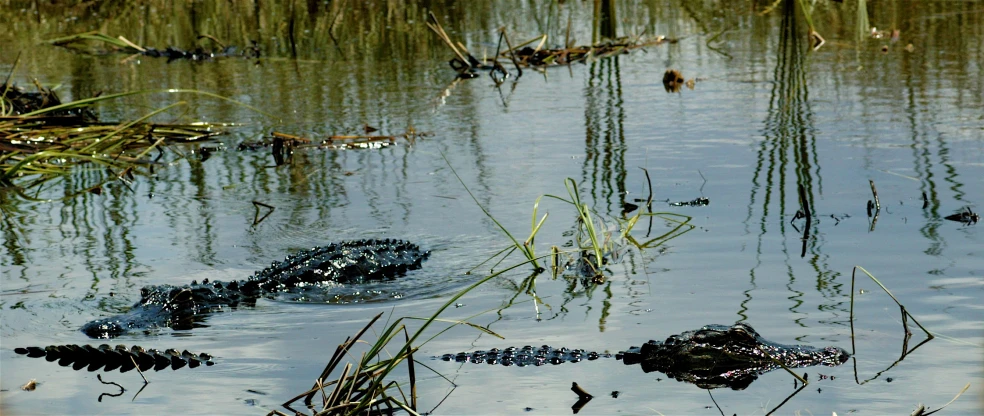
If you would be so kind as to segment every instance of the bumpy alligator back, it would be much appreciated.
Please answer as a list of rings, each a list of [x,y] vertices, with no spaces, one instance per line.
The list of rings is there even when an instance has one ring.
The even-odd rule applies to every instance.
[[[584,360],[595,360],[599,358],[611,358],[611,354],[588,351],[581,349],[555,348],[546,345],[536,348],[528,345],[521,348],[509,347],[501,350],[496,348],[487,351],[481,350],[468,353],[462,352],[455,354],[445,354],[439,358],[445,361],[466,362],[477,364],[483,364],[524,367],[528,366],[557,365],[569,362],[574,363]]]
[[[89,371],[103,370],[109,372],[117,369],[121,372],[126,372],[138,368],[142,371],[147,371],[151,369],[158,371],[168,368],[176,370],[186,366],[190,368],[195,368],[203,365],[210,366],[214,364],[210,355],[204,353],[196,354],[191,353],[186,350],[180,353],[173,349],[162,351],[154,349],[145,349],[135,345],[129,348],[123,345],[119,345],[114,348],[104,344],[97,347],[89,345],[53,345],[42,348],[38,347],[16,348],[15,352],[29,357],[38,358],[43,357],[50,362],[58,361],[58,364],[65,367],[70,366],[77,371],[85,368]]]
[[[335,243],[298,252],[279,262],[275,262],[269,267],[256,273],[250,280],[259,283],[265,292],[284,292],[300,285],[325,282],[352,283],[369,280],[379,280],[401,276],[410,270],[419,269],[423,261],[429,256],[429,252],[423,251],[417,245],[402,240],[387,239],[383,240],[364,240]]]
[[[205,317],[212,313],[241,306],[252,306],[259,297],[273,297],[282,293],[308,291],[333,285],[400,277],[410,270],[418,269],[430,253],[405,240],[365,240],[336,243],[301,251],[258,272],[246,279],[227,282],[206,280],[182,286],[163,285],[147,286],[141,289],[141,298],[128,313],[89,322],[81,330],[92,338],[112,338],[130,332],[165,327],[185,330],[200,326]]]
[[[728,387],[737,390],[744,389],[761,374],[779,368],[777,361],[791,368],[820,365],[835,366],[844,363],[850,355],[842,349],[834,346],[821,348],[802,345],[783,345],[764,339],[749,324],[737,323],[731,326],[712,325],[670,336],[664,341],[650,341],[640,347],[632,347],[615,355],[626,365],[639,364],[644,372],[660,371],[675,379],[693,384],[706,389]],[[538,366],[595,359],[612,356],[578,349],[527,346],[522,348],[495,349],[468,353],[446,354],[438,358],[448,361],[510,366]]]

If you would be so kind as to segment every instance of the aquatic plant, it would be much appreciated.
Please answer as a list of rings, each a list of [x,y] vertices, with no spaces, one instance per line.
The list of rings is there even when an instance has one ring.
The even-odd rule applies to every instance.
[[[606,29],[612,32],[603,31],[606,35],[602,41],[595,27],[595,42],[589,45],[574,46],[570,44],[570,21],[569,19],[564,47],[551,49],[544,47],[548,37],[546,33],[514,46],[510,43],[505,26],[499,28],[499,42],[494,56],[477,59],[462,43],[453,41],[433,13],[429,13],[427,25],[456,56],[448,62],[461,78],[477,78],[477,70],[486,70],[498,85],[508,76],[508,72],[499,60],[505,60],[513,65],[517,71],[517,79],[522,76],[522,68],[538,68],[587,62],[610,57],[651,46],[678,42],[678,39],[668,38],[664,36],[646,37],[642,35],[619,37],[612,36],[614,28]],[[604,15],[611,19],[615,12],[611,11]],[[502,41],[505,41],[507,49],[502,50]],[[597,17],[594,23],[597,27]]]
[[[461,320],[448,320],[438,318],[448,307],[456,304],[459,299],[479,286],[516,268],[529,264],[532,261],[524,261],[488,275],[466,287],[450,298],[429,317],[401,317],[386,326],[372,343],[361,339],[381,317],[381,313],[372,318],[364,328],[340,344],[312,388],[285,402],[282,406],[296,414],[301,414],[290,406],[301,399],[306,406],[312,406],[313,398],[320,393],[322,399],[320,407],[315,407],[315,414],[350,415],[370,413],[391,413],[398,408],[412,414],[417,414],[416,391],[416,364],[427,366],[414,360],[413,355],[420,347],[458,325],[466,325],[487,334],[504,339],[494,331],[468,322],[474,316]],[[337,378],[331,378],[346,357],[351,357],[351,348],[360,341],[369,344],[368,350],[357,359],[345,364]],[[406,385],[389,379],[400,364],[405,364],[407,369],[407,380]],[[451,324],[424,340],[424,333],[435,321]],[[412,334],[404,322],[406,320],[419,320],[424,322]],[[271,414],[286,415],[275,409]],[[401,331],[404,336],[402,341],[397,341]],[[390,353],[391,348],[396,348],[396,353]],[[326,390],[333,385],[333,390]]]
[[[130,96],[153,94],[192,94],[231,102],[269,116],[260,109],[211,93],[197,90],[176,89],[131,91],[104,95],[62,103],[53,89],[36,84],[38,92],[30,92],[12,85],[8,79],[0,88],[0,187],[11,188],[27,199],[37,199],[45,183],[83,169],[106,172],[97,183],[68,192],[62,199],[68,199],[86,192],[100,192],[103,185],[116,180],[126,184],[134,179],[134,174],[150,174],[163,154],[162,147],[168,144],[202,141],[222,133],[217,127],[228,125],[217,123],[162,123],[150,121],[156,116],[188,104],[188,101],[178,101],[152,111],[136,119],[122,122],[101,122],[91,109],[97,104]],[[157,158],[152,159],[148,156],[156,150]],[[25,191],[33,190],[33,195],[27,195]]]

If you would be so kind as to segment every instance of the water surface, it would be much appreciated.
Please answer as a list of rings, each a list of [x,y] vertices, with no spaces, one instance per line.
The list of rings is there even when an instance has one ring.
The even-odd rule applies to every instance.
[[[613,352],[708,324],[746,321],[772,341],[851,348],[850,303],[852,266],[861,265],[879,278],[936,337],[898,361],[904,339],[898,307],[869,278],[856,280],[854,357],[845,366],[804,369],[812,383],[783,405],[779,413],[908,413],[919,403],[939,408],[971,382],[971,388],[943,412],[969,414],[984,411],[984,265],[981,228],[942,219],[966,207],[979,211],[984,187],[983,9],[979,2],[894,2],[870,6],[869,21],[887,36],[858,35],[854,5],[820,1],[812,19],[828,43],[812,52],[803,16],[783,7],[761,16],[766,3],[710,4],[632,1],[617,3],[619,34],[660,34],[681,40],[616,57],[539,72],[528,70],[497,88],[487,76],[453,83],[449,51],[424,25],[426,8],[394,1],[348,7],[328,36],[337,7],[163,6],[152,1],[123,9],[34,9],[32,3],[5,3],[0,42],[25,52],[14,79],[61,85],[62,99],[149,88],[194,88],[226,95],[278,115],[273,119],[234,105],[194,97],[142,96],[97,108],[104,120],[137,117],[176,99],[190,99],[186,113],[164,117],[243,123],[217,139],[221,149],[206,161],[169,154],[170,165],[134,182],[132,190],[117,184],[61,202],[36,202],[2,191],[2,404],[10,413],[265,413],[311,386],[337,345],[381,310],[399,316],[427,316],[460,289],[490,270],[467,271],[510,243],[468,196],[444,156],[484,206],[520,239],[528,235],[533,204],[540,194],[567,195],[564,178],[576,180],[584,200],[612,226],[624,203],[648,196],[647,168],[657,210],[688,215],[696,228],[654,249],[629,250],[600,286],[539,276],[540,316],[518,285],[532,271],[524,266],[466,296],[445,317],[471,320],[506,337],[504,341],[459,326],[423,346],[417,358],[455,382],[419,370],[420,410],[447,414],[566,413],[577,399],[568,388],[575,381],[597,396],[585,413],[743,414],[767,412],[795,391],[793,379],[782,371],[767,373],[745,390],[705,390],[610,360],[536,368],[452,364],[428,359],[444,353],[495,347],[550,344]],[[409,239],[434,252],[423,269],[412,274],[403,299],[338,305],[258,301],[255,308],[210,316],[204,328],[123,336],[116,343],[209,352],[217,358],[214,367],[150,374],[147,388],[134,373],[104,375],[128,389],[121,397],[97,397],[119,389],[99,384],[94,375],[13,354],[13,347],[94,342],[77,330],[85,322],[126,310],[144,285],[243,278],[292,251],[332,241],[372,237]],[[575,44],[592,40],[592,5],[582,2],[430,5],[452,35],[478,54],[494,51],[498,27],[505,25],[516,40],[548,33],[551,48],[563,44],[569,15]],[[198,32],[241,45],[257,39],[265,59],[191,62],[72,53],[37,41],[96,28],[146,45],[191,47]],[[268,151],[236,151],[238,145],[276,131],[311,137],[358,132],[365,123],[395,135],[414,127],[428,136],[380,149],[298,151],[288,166],[275,167]],[[544,199],[538,212],[551,213],[535,242],[539,254],[569,242],[577,213],[562,203]],[[43,190],[40,196],[56,199],[103,177],[95,170],[73,174]],[[698,80],[694,90],[666,93],[660,80],[668,67]],[[804,245],[797,190],[804,186],[814,216]],[[275,205],[276,211],[256,226],[251,199]],[[874,180],[882,207],[877,223],[866,217]],[[711,200],[706,207],[673,207],[666,203],[700,197]],[[642,242],[650,225],[641,222],[631,234]],[[17,389],[31,378],[41,383],[33,393]],[[4,53],[0,70],[10,71],[15,54]],[[651,234],[669,231],[672,224],[656,220]],[[284,29],[290,21],[297,32],[293,48]],[[915,327],[910,349],[925,337]],[[175,147],[190,155],[199,144]],[[500,268],[523,261],[513,255]]]

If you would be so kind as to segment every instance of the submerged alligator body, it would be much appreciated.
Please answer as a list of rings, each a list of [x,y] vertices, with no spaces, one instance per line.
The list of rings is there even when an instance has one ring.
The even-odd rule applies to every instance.
[[[766,340],[747,324],[737,323],[731,326],[712,325],[670,336],[664,342],[650,341],[640,347],[632,347],[615,355],[626,365],[639,364],[644,372],[659,371],[674,379],[694,384],[705,389],[729,387],[735,390],[744,389],[760,375],[781,367],[795,368],[820,365],[836,366],[845,362],[850,355],[844,350],[833,346],[821,348],[802,345],[785,345]],[[526,346],[522,348],[495,349],[470,353],[446,354],[439,358],[447,361],[498,364],[509,366],[537,366],[594,359],[612,356],[576,349]]]
[[[118,370],[123,373],[137,368],[141,371],[148,371],[152,369],[158,371],[168,368],[176,370],[186,366],[193,369],[202,365],[210,366],[214,365],[211,355],[203,353],[195,354],[187,351],[179,352],[173,349],[162,351],[154,349],[145,349],[135,345],[129,348],[123,345],[119,345],[114,348],[104,344],[98,347],[73,345],[54,345],[43,347],[16,348],[14,352],[34,358],[44,357],[49,362],[57,361],[63,367],[71,366],[76,371],[86,369],[91,372],[101,369],[107,372]]]
[[[261,297],[274,297],[279,294],[306,292],[330,285],[348,284],[400,277],[410,270],[418,269],[429,254],[414,244],[401,240],[364,240],[335,243],[299,252],[256,273],[247,279],[227,282],[206,280],[201,283],[193,282],[183,286],[164,285],[148,286],[141,289],[141,298],[128,313],[87,323],[82,328],[82,332],[93,338],[113,338],[128,332],[149,330],[154,328],[191,329],[201,322],[208,314],[230,308],[253,305]]]

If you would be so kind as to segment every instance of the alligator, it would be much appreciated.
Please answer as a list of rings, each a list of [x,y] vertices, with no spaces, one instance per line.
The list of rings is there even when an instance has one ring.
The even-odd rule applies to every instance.
[[[208,38],[217,44],[220,48],[210,49],[200,46],[187,50],[169,46],[165,48],[157,48],[132,44],[121,47],[115,47],[105,50],[91,49],[79,43],[80,39],[77,35],[64,38],[48,41],[52,45],[66,48],[76,52],[94,55],[107,55],[113,53],[120,53],[130,55],[140,55],[157,58],[166,58],[168,63],[178,60],[203,61],[209,61],[221,58],[238,57],[249,59],[259,59],[262,55],[257,41],[251,41],[250,45],[242,48],[225,45],[210,36],[202,36],[198,38]],[[97,32],[96,36],[107,36]]]
[[[698,329],[671,336],[662,342],[651,340],[640,347],[632,347],[616,354],[615,358],[627,365],[639,364],[643,372],[659,371],[676,380],[693,384],[705,389],[729,387],[735,390],[743,390],[760,375],[782,367],[795,368],[819,365],[834,366],[842,364],[849,358],[849,354],[841,348],[832,346],[819,348],[803,345],[784,345],[767,340],[757,333],[750,325],[740,322],[731,326],[721,325],[708,325]],[[562,363],[611,357],[611,354],[575,349],[525,346],[468,353],[446,354],[438,358],[448,361],[510,366],[540,366],[548,364],[558,365]]]
[[[106,372],[117,370],[124,373],[137,368],[142,372],[151,370],[160,371],[166,368],[177,370],[185,366],[196,368],[203,364],[209,366],[213,366],[212,356],[204,353],[196,354],[187,351],[179,352],[173,349],[169,349],[162,351],[155,349],[145,349],[136,345],[129,348],[121,344],[115,347],[104,344],[97,347],[89,345],[52,345],[45,347],[37,347],[17,348],[13,351],[19,354],[34,358],[44,357],[49,362],[57,361],[63,367],[71,366],[76,371],[87,369],[91,372],[101,369]]]
[[[197,326],[211,313],[243,306],[253,306],[260,297],[274,298],[283,294],[302,294],[333,286],[402,277],[407,271],[418,269],[429,254],[414,244],[401,240],[386,239],[340,242],[301,251],[258,272],[246,279],[227,282],[206,280],[181,286],[167,285],[147,286],[141,289],[141,299],[125,314],[93,321],[84,325],[81,331],[93,338],[113,338],[129,332],[146,331],[166,327],[179,330],[191,329]]]

